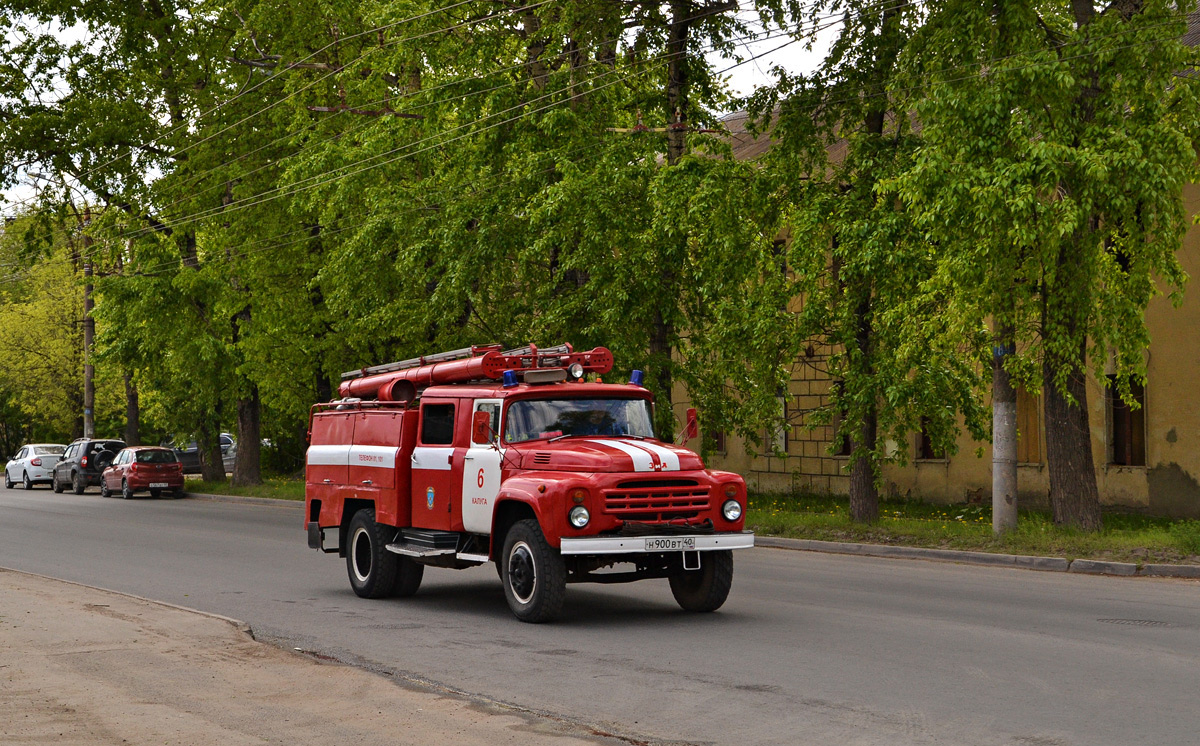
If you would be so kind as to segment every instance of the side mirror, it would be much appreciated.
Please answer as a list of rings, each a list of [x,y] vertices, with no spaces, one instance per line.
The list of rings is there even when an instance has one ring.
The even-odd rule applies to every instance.
[[[491,413],[484,411],[476,411],[473,416],[472,441],[475,444],[487,444],[491,442],[493,435],[491,424]]]
[[[687,440],[691,440],[697,438],[699,434],[698,423],[698,416],[696,408],[688,408],[686,415],[686,422],[685,431]]]

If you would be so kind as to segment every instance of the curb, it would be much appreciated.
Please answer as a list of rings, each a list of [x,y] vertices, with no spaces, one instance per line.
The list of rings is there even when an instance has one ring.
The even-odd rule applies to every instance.
[[[1200,579],[1200,565],[1140,564],[1081,559],[1071,560],[1063,558],[899,546],[835,542],[818,540],[755,536],[755,546],[760,547],[886,558],[918,559],[990,566],[1013,567],[1040,571],[1119,576],[1163,577]]]
[[[221,621],[232,626],[242,633],[248,635],[251,639],[255,639],[253,630],[247,622],[230,617],[177,604],[153,599],[129,593],[41,574],[0,566],[0,572],[9,572],[43,580],[47,580],[119,596],[146,603],[179,611],[191,613]]]
[[[224,495],[219,494],[191,492],[186,490],[186,499],[194,499],[221,502],[248,504],[269,504],[284,506],[303,506],[305,501],[274,498],[244,496]]]

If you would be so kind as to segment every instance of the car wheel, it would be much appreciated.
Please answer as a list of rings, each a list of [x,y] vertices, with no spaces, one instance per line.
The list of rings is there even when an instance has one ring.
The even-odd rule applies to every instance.
[[[100,494],[103,498],[107,498],[111,497],[112,493],[108,485],[106,480],[102,478],[100,488]]]
[[[149,491],[152,498],[159,498],[161,494],[161,489],[153,489]]]
[[[11,479],[9,474],[6,468],[4,478],[5,489],[13,489],[13,483]]]
[[[28,490],[33,490],[33,484],[27,472],[23,472],[22,481],[23,489]]]
[[[346,553],[348,575],[353,589],[358,596],[366,598],[380,598],[392,595],[396,586],[396,576],[398,569],[398,556],[386,550],[385,529],[375,522],[373,509],[364,509],[357,512],[351,520],[348,531],[348,549]]]
[[[80,495],[84,494],[87,485],[83,475],[77,472],[72,475],[72,485],[74,494]]]
[[[683,609],[694,612],[710,612],[719,608],[726,600],[732,584],[733,568],[732,550],[704,552],[701,556],[701,567],[697,570],[679,570],[669,576],[670,585],[674,598]]]
[[[128,484],[126,479],[122,479],[121,490],[122,498],[127,500],[133,498],[133,492],[130,488]]]
[[[548,544],[537,521],[533,519],[525,519],[513,524],[505,538],[502,559],[504,563],[503,584],[505,595],[511,610],[522,621],[535,623],[549,621],[559,615],[565,598],[566,578],[565,564],[561,555]]]
[[[57,473],[52,474],[51,487],[54,493],[63,493],[63,485],[59,482],[57,478]]]

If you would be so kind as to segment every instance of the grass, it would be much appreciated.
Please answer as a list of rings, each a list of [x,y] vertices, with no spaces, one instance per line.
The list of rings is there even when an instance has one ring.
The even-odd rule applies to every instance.
[[[234,487],[228,481],[212,482],[189,478],[185,483],[185,491],[194,493],[230,495],[295,500],[300,501],[304,500],[304,480],[284,477],[265,477],[261,485]]]
[[[745,526],[762,535],[837,541],[954,549],[989,552],[1135,562],[1200,563],[1200,521],[1180,521],[1131,513],[1105,512],[1103,531],[1093,534],[1056,527],[1046,511],[1021,510],[1016,530],[997,540],[992,534],[990,505],[974,504],[938,505],[911,500],[882,500],[879,521],[874,524],[860,524],[850,521],[848,499],[829,496],[751,493]]]

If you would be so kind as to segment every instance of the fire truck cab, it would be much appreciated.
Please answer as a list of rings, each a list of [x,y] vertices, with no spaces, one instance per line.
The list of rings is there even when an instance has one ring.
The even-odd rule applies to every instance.
[[[418,589],[426,566],[460,569],[495,561],[509,606],[521,621],[549,621],[561,612],[567,582],[615,583],[666,577],[676,600],[687,611],[712,611],[724,604],[732,583],[732,550],[754,546],[754,534],[743,530],[747,488],[739,474],[708,470],[696,453],[654,437],[651,395],[637,370],[628,385],[586,380],[612,370],[612,355],[604,347],[577,353],[568,344],[541,350],[534,346],[502,352],[498,346],[468,348],[344,374],[337,401],[313,406],[306,463],[306,520],[310,547],[344,556],[352,589],[361,597],[412,596]],[[688,426],[694,436],[695,414],[690,410]]]

